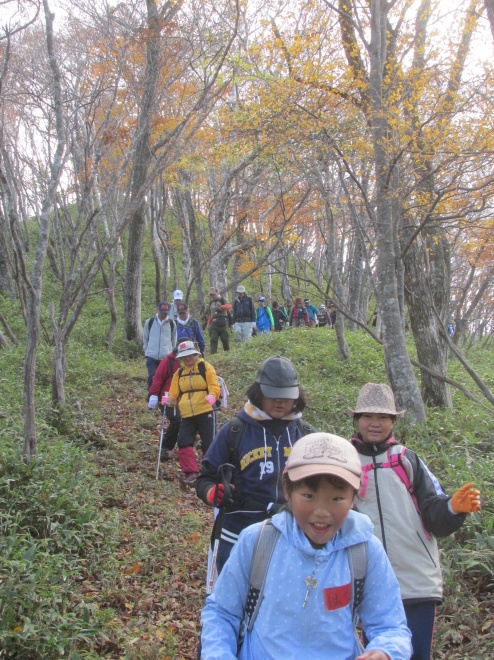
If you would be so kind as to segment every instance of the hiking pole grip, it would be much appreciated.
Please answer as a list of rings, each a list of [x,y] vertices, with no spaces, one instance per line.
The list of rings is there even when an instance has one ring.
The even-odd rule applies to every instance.
[[[233,500],[232,495],[232,489],[231,482],[235,466],[228,463],[224,463],[219,466],[217,472],[217,485],[222,484],[223,486],[223,495],[220,502],[218,499],[218,488],[215,494],[214,507],[223,508],[227,505],[231,504]]]

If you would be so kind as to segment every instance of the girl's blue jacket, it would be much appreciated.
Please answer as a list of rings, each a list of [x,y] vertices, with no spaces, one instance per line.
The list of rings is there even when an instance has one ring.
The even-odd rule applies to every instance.
[[[288,511],[283,511],[272,518],[273,523],[281,532],[272,557],[266,578],[263,600],[251,634],[247,633],[239,656],[240,660],[315,660],[319,659],[354,660],[359,654],[354,635],[349,588],[352,582],[346,549],[350,545],[367,541],[367,566],[363,599],[358,612],[369,642],[365,650],[379,649],[393,660],[408,660],[411,655],[410,631],[407,627],[398,584],[380,541],[372,535],[372,524],[367,516],[351,511],[335,538],[322,549],[313,548]],[[249,574],[254,545],[259,531],[259,523],[243,530],[216,583],[214,591],[207,599],[202,614],[201,658],[205,660],[237,658],[237,637],[244,610],[249,584]],[[302,606],[308,590],[305,579],[310,576],[317,580],[317,586],[310,588],[306,606]]]

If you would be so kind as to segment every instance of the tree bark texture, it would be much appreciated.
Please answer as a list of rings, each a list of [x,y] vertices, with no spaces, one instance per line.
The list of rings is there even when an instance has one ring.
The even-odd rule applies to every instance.
[[[146,0],[148,29],[147,34],[146,57],[146,66],[137,129],[135,152],[132,168],[131,181],[131,199],[142,195],[142,189],[145,183],[151,159],[150,142],[152,117],[155,106],[157,84],[159,75],[160,41],[162,27],[155,0]],[[129,226],[127,257],[124,291],[124,320],[125,336],[127,340],[140,343],[142,339],[141,311],[142,253],[144,233],[146,218],[144,197],[133,214]]]

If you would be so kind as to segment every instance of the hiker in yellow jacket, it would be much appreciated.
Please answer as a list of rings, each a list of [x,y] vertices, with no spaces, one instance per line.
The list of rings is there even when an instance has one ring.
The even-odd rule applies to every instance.
[[[199,350],[192,341],[184,341],[179,343],[177,357],[182,365],[179,370],[174,373],[170,388],[170,392],[163,397],[163,404],[173,406],[178,405],[181,417],[180,429],[177,440],[179,461],[183,474],[181,481],[186,484],[191,485],[195,483],[199,470],[194,449],[196,433],[200,435],[202,454],[206,452],[213,439],[215,432],[215,412],[216,402],[220,395],[220,387],[214,367],[202,358]]]

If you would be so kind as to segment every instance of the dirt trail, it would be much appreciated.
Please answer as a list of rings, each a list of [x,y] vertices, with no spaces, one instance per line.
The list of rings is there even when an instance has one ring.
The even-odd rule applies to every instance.
[[[114,658],[195,658],[200,625],[199,618],[205,595],[204,587],[206,572],[207,545],[212,524],[212,511],[199,501],[193,488],[181,486],[178,479],[180,472],[177,459],[161,464],[160,479],[156,481],[156,470],[161,417],[158,412],[148,411],[142,392],[145,385],[129,377],[112,381],[112,396],[106,401],[101,430],[105,437],[113,439],[110,447],[96,453],[97,474],[101,481],[105,509],[113,516],[118,509],[119,527],[119,543],[107,558],[116,565],[113,574],[103,573],[94,575],[88,581],[86,595],[96,600],[100,608],[112,608],[114,612],[98,648],[99,655]]]

